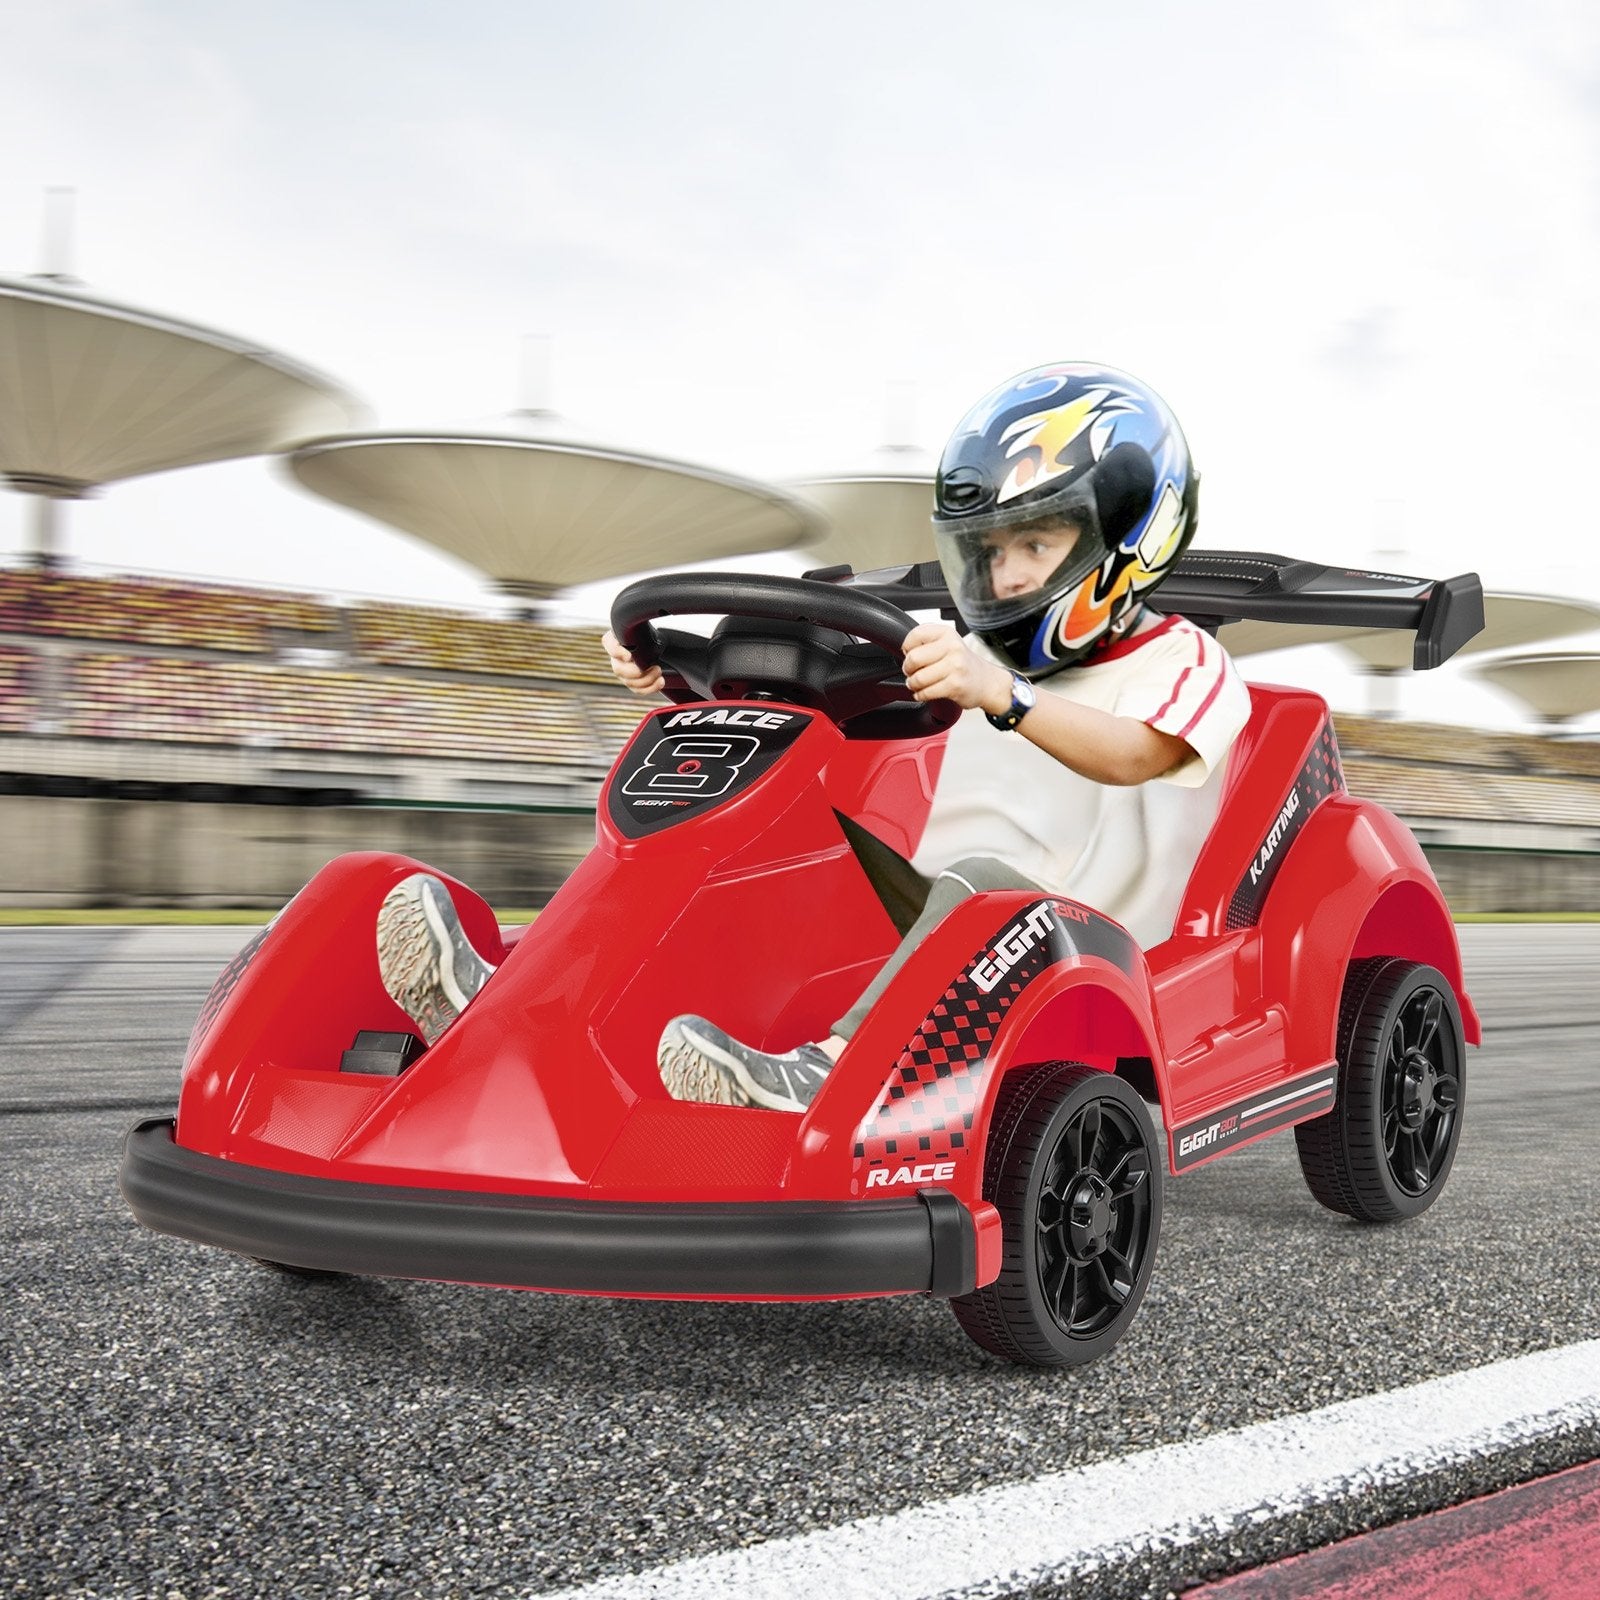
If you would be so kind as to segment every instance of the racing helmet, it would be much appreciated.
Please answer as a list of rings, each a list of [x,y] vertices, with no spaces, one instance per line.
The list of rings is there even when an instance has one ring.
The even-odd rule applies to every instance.
[[[949,591],[964,621],[1009,668],[1030,679],[1043,678],[1078,660],[1133,612],[1174,566],[1196,531],[1198,480],[1179,423],[1157,394],[1126,373],[1092,363],[1064,363],[1038,367],[1011,379],[982,398],[958,425],[941,458],[935,485],[934,541]],[[1058,536],[1033,541],[1035,569],[1058,548],[1064,558],[1020,593],[1009,583],[1002,595],[993,573],[1008,546],[1028,534],[1053,528]],[[1076,541],[1059,535],[1076,529]]]

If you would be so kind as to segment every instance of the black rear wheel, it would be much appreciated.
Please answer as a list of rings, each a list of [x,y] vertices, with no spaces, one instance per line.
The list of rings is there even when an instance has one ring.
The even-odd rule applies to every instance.
[[[999,1092],[986,1155],[985,1194],[1002,1213],[1004,1262],[995,1282],[951,1302],[962,1329],[984,1349],[1013,1362],[1045,1366],[1078,1365],[1109,1351],[1134,1317],[1153,1268],[1161,1214],[1161,1165],[1150,1115],[1134,1090],[1112,1074],[1077,1063],[1047,1063],[1009,1073]]]
[[[1340,1068],[1339,1102],[1328,1115],[1295,1127],[1303,1175],[1314,1197],[1327,1208],[1362,1221],[1384,1222],[1417,1216],[1435,1201],[1453,1164],[1462,1126],[1464,1041],[1459,1005],[1450,982],[1433,967],[1393,958],[1376,958],[1351,965],[1342,995],[1338,1049]]]

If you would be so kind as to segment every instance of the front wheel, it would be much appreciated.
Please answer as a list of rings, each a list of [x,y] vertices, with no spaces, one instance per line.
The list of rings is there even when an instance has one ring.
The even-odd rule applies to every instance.
[[[1448,980],[1434,968],[1394,958],[1380,958],[1351,964],[1341,1000],[1338,1054],[1340,1069],[1339,1102],[1330,1114],[1295,1127],[1303,1175],[1313,1196],[1327,1208],[1365,1222],[1385,1222],[1417,1216],[1435,1201],[1453,1164],[1462,1126],[1464,1037],[1458,1001]]]
[[[1125,1081],[1080,1063],[1047,1063],[1013,1072],[1000,1087],[985,1162],[985,1193],[999,1209],[1003,1224],[1003,1265],[996,1281],[950,1302],[961,1327],[977,1344],[1008,1361],[1043,1366],[1070,1366],[1092,1361],[1110,1349],[1133,1319],[1151,1276],[1162,1214],[1161,1166],[1151,1119],[1144,1104]]]

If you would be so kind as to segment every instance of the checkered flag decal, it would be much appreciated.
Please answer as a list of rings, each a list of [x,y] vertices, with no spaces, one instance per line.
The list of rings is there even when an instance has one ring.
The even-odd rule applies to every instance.
[[[1052,918],[1049,931],[985,994],[971,976],[974,966],[993,950],[996,941],[1038,908],[1028,905],[962,964],[962,974],[948,987],[902,1051],[872,1114],[859,1126],[854,1146],[855,1176],[862,1185],[871,1169],[957,1159],[968,1148],[993,1039],[1009,1007],[1035,977],[1066,957],[1080,953],[1104,956],[1126,969],[1131,960],[1132,941],[1121,928],[1098,915],[1069,931],[1059,916]]]

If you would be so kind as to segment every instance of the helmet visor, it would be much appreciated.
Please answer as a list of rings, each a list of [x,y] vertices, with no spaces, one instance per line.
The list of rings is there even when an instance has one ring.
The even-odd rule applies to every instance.
[[[1103,563],[1107,553],[1091,494],[1053,502],[1048,512],[1004,526],[973,529],[958,520],[934,524],[935,547],[953,600],[968,626],[976,630],[1005,626],[1038,613]]]

